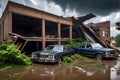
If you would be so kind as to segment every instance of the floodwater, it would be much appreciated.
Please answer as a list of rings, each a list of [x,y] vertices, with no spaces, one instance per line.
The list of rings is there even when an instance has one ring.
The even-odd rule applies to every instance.
[[[77,64],[73,66],[74,65],[52,64],[36,64],[32,66],[28,67],[18,66],[20,67],[13,67],[6,70],[0,71],[0,80],[120,80],[120,60],[105,60],[103,61],[106,65],[105,66],[97,67],[83,67],[77,66],[81,63],[77,63]]]

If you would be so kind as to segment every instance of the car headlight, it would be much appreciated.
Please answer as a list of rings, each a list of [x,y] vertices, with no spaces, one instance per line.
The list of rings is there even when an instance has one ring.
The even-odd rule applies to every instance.
[[[37,57],[37,56],[33,54],[32,57],[33,58]]]
[[[105,55],[106,53],[106,57],[110,57],[110,52],[106,52]]]
[[[106,52],[107,55],[111,54],[109,53],[111,52]]]
[[[53,56],[51,55],[47,56],[50,58],[53,58]]]
[[[54,55],[49,55],[48,57],[52,59],[54,58]]]

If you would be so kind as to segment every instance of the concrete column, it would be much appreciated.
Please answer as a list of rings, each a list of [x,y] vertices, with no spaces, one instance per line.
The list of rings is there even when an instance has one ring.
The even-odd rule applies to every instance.
[[[62,24],[58,23],[58,43],[60,46],[61,42],[61,25]]]
[[[69,36],[71,42],[72,40],[72,25],[70,25],[69,28]]]
[[[45,19],[42,19],[42,50],[44,50],[46,46],[44,45],[46,45],[45,42]]]

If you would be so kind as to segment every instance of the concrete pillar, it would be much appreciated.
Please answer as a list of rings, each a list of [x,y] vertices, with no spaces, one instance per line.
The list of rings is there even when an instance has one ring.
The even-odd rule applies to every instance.
[[[42,19],[42,50],[44,50],[46,46],[44,45],[46,45],[45,42],[45,19]]]
[[[58,23],[58,45],[62,44],[61,43],[61,25],[62,24]]]

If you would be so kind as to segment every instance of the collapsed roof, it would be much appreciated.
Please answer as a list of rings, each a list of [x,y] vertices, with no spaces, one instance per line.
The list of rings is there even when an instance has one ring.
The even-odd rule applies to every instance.
[[[83,22],[92,18],[96,16],[95,15],[91,13],[85,16],[74,18],[76,17],[70,17],[71,21],[72,19],[73,25],[75,27],[72,27],[77,29],[78,30],[75,30],[79,32],[78,36],[79,34],[79,37],[82,37],[86,39],[91,42],[95,42],[99,43],[103,46],[106,47],[110,47],[109,44],[107,44],[97,35],[96,34],[91,28],[86,26],[86,25],[83,24]]]

